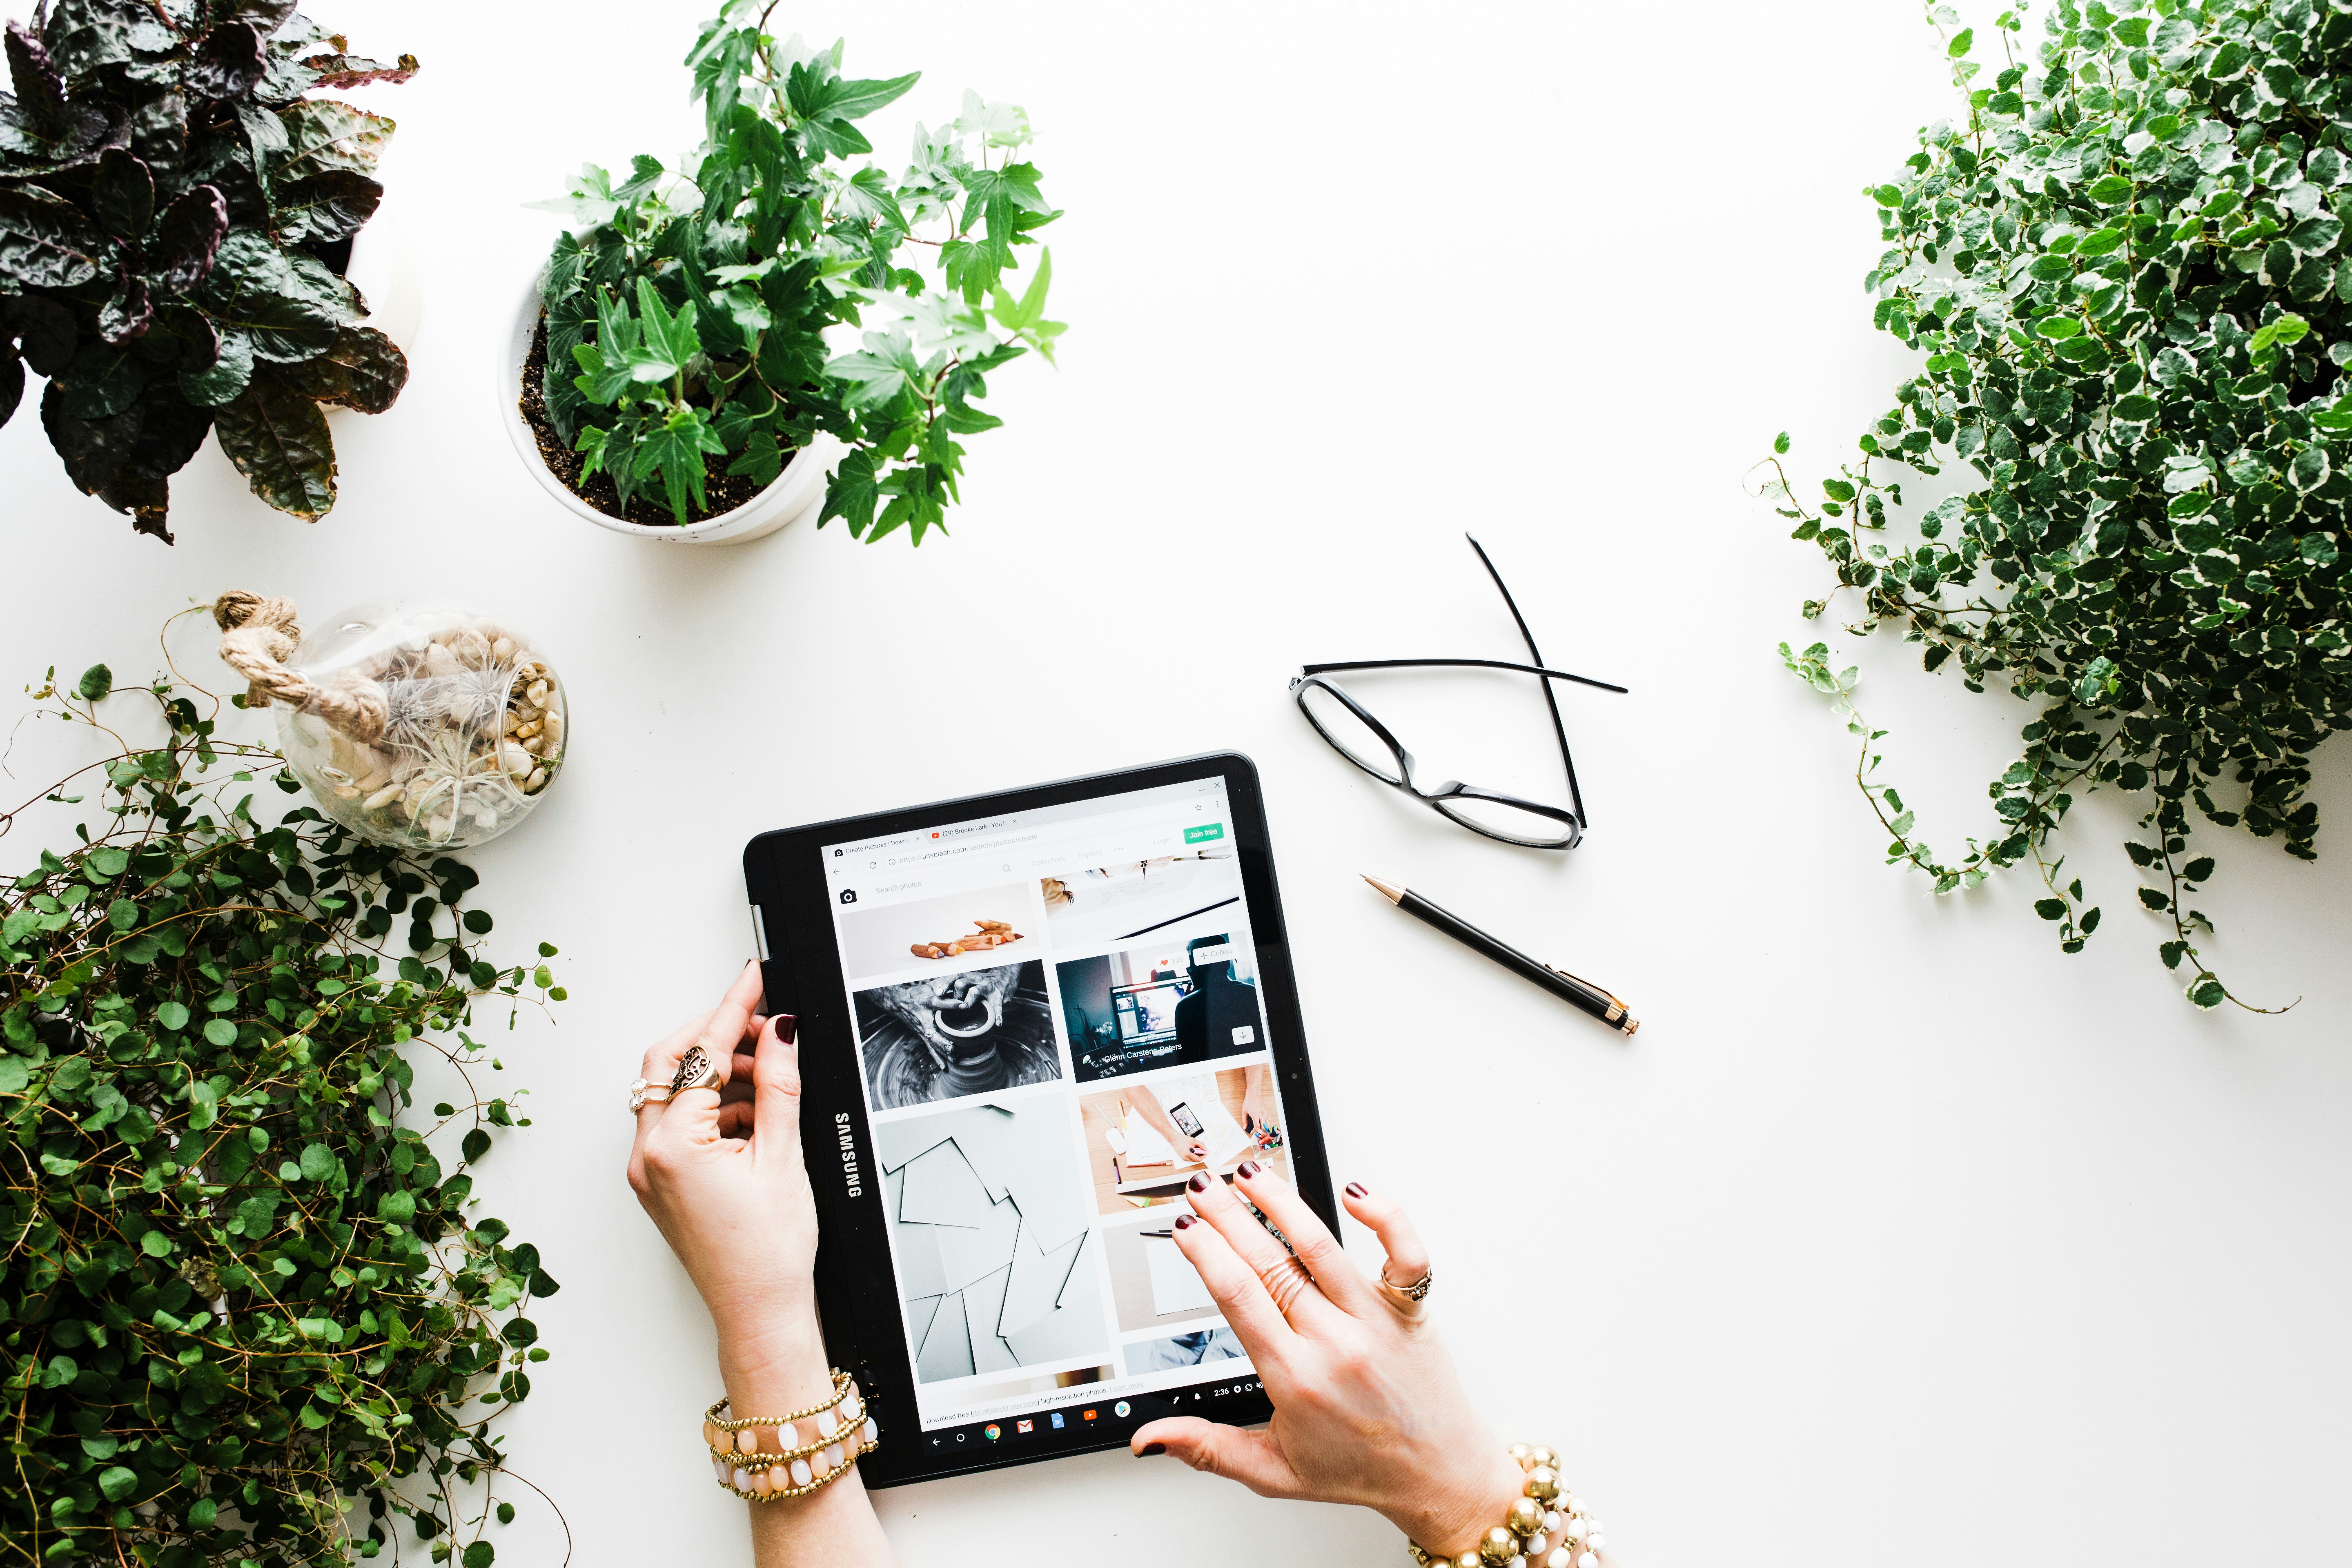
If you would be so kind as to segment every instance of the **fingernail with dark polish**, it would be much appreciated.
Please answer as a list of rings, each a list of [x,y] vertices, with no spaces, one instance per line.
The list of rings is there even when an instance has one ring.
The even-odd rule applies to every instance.
[[[1188,1184],[1189,1190],[1195,1193],[1202,1193],[1207,1191],[1212,1182],[1207,1173],[1203,1172],[1193,1176]]]
[[[1180,1230],[1188,1227],[1194,1223],[1194,1216],[1188,1215],[1182,1215],[1176,1217],[1172,1223],[1172,1229]]]
[[[1166,1454],[1166,1447],[1164,1444],[1155,1442],[1145,1446],[1139,1453],[1139,1457],[1157,1457]]]
[[[1244,1179],[1254,1178],[1259,1172],[1260,1166],[1253,1160],[1245,1160],[1237,1168],[1237,1174]]]
[[[1349,1182],[1345,1190],[1349,1195],[1360,1199],[1368,1195],[1367,1190],[1360,1183]]]

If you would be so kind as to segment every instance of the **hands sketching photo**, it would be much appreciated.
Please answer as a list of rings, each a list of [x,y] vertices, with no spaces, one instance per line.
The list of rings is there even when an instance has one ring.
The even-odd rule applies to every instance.
[[[1229,1183],[1198,1173],[1170,1231],[1248,1353],[1276,1410],[1265,1429],[1246,1430],[1188,1416],[1152,1421],[1133,1433],[1130,1448],[1140,1458],[1168,1458],[1238,1482],[1263,1496],[1366,1506],[1402,1531],[1419,1563],[1615,1568],[1598,1525],[1559,1480],[1550,1449],[1503,1445],[1471,1402],[1430,1316],[1431,1256],[1401,1208],[1358,1183],[1348,1184],[1342,1205],[1378,1238],[1386,1260],[1368,1279],[1307,1203],[1270,1169],[1245,1159]],[[646,1051],[643,1079],[668,1083],[689,1049],[701,1047],[719,1081],[642,1103],[627,1171],[630,1183],[711,1313],[727,1402],[735,1412],[799,1410],[839,1401],[818,1323],[813,1282],[818,1226],[800,1141],[800,1075],[792,1018],[762,1016],[760,971],[749,964],[719,1004]],[[751,1526],[758,1568],[898,1562],[851,1461],[803,1494],[751,1507]],[[1259,1212],[1290,1241],[1287,1250],[1258,1219]]]

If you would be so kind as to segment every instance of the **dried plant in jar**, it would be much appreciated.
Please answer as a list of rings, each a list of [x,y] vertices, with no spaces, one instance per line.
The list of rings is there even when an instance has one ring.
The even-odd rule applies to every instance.
[[[478,846],[508,831],[530,812],[562,767],[569,729],[564,688],[552,666],[530,637],[497,618],[456,606],[376,602],[349,610],[305,637],[291,603],[236,591],[215,604],[224,659],[248,680],[247,706],[278,706],[281,749],[324,813],[372,840],[407,849]]]

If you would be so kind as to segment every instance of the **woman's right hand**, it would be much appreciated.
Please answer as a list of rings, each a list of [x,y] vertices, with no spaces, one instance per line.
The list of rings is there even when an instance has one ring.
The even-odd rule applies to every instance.
[[[1449,1355],[1420,1307],[1363,1278],[1324,1224],[1291,1187],[1263,1164],[1246,1160],[1234,1184],[1286,1237],[1310,1279],[1226,1184],[1202,1174],[1187,1191],[1196,1215],[1177,1217],[1172,1235],[1246,1348],[1276,1410],[1263,1434],[1184,1416],[1151,1422],[1134,1433],[1130,1448],[1140,1457],[1165,1452],[1193,1467],[1235,1479],[1264,1496],[1359,1504],[1379,1511],[1426,1552],[1456,1553],[1475,1546],[1520,1493],[1525,1476],[1467,1400]],[[1351,1183],[1342,1199],[1349,1212],[1376,1233],[1388,1257],[1387,1278],[1406,1284],[1428,1272],[1428,1255],[1401,1208]]]

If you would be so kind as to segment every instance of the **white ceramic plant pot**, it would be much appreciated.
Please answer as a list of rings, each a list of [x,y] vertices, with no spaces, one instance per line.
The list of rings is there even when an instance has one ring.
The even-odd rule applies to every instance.
[[[810,445],[794,452],[775,481],[738,508],[688,525],[645,525],[611,516],[590,505],[549,468],[539,450],[536,436],[519,408],[522,374],[541,317],[544,268],[535,270],[516,304],[509,333],[497,358],[497,394],[500,414],[520,460],[548,495],[576,517],[607,530],[642,539],[675,544],[736,544],[771,534],[803,516],[814,516],[822,507],[831,470],[846,450],[839,440],[820,431]]]
[[[368,303],[370,313],[362,324],[381,330],[407,355],[414,359],[424,319],[423,273],[396,205],[388,201],[354,237],[345,277]]]

